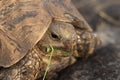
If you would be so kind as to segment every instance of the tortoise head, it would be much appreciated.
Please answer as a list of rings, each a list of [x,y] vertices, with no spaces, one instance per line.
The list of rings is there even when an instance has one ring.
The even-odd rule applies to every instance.
[[[74,26],[68,23],[56,21],[54,21],[50,26],[48,30],[44,36],[43,37],[38,44],[39,44],[40,49],[42,49],[44,51],[48,50],[46,48],[51,45],[55,50],[55,51],[59,51],[60,53],[60,51],[65,52],[67,53],[68,51],[68,53],[73,51],[75,49],[77,38],[77,36]]]
[[[64,56],[73,55],[78,57],[79,55],[79,57],[82,56],[86,56],[88,54],[94,53],[93,52],[95,48],[98,44],[98,40],[96,34],[94,34],[88,31],[78,29],[73,25],[72,24],[59,21],[53,21],[53,24],[52,22],[48,30],[39,42],[38,45],[41,50],[46,53],[47,51],[48,53],[48,47],[49,49],[51,45],[54,49],[55,53],[55,55],[60,55]]]

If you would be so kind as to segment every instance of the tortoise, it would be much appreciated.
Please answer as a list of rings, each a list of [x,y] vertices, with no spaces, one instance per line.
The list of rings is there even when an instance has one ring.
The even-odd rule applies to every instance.
[[[0,79],[3,80],[34,80],[40,78],[42,78],[44,74],[49,60],[50,55],[51,51],[53,53],[51,63],[49,67],[48,73],[46,78],[49,79],[56,75],[59,71],[74,63],[75,63],[76,59],[80,57],[87,57],[93,54],[93,52],[100,42],[96,34],[94,33],[93,32],[91,28],[77,10],[72,3],[71,0],[19,0],[0,0],[0,68]]]

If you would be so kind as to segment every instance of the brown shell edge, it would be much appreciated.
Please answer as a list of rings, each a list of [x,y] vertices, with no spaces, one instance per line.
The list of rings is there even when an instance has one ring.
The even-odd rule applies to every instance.
[[[35,0],[36,2],[33,2],[36,7],[35,9],[31,10],[29,10],[29,7],[31,8],[32,7],[28,5],[28,6],[18,8],[18,9],[12,12],[11,11],[10,17],[5,17],[5,21],[0,21],[0,67],[9,67],[14,64],[16,63],[24,57],[35,45],[42,37],[48,28],[52,20],[51,16],[45,10],[43,7],[43,2],[39,0]],[[23,18],[21,21],[19,20],[22,15],[26,16],[28,15],[30,16],[26,17],[23,21]],[[15,19],[19,21],[19,22],[16,23],[12,21],[15,21]],[[39,2],[36,1],[39,1],[40,4],[38,6],[37,3]],[[20,12],[17,10],[22,10]],[[13,14],[14,12],[16,13],[15,15]],[[13,24],[13,26],[9,25],[12,24]],[[24,14],[21,13],[22,11]]]

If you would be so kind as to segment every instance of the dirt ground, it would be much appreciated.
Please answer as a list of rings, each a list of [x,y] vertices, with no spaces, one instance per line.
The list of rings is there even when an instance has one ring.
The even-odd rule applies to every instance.
[[[60,72],[58,78],[55,80],[120,80],[120,0],[73,0],[74,3],[78,9],[88,22],[96,33],[99,34],[100,38],[102,42],[101,48],[100,46],[95,52],[95,55],[94,55],[88,59],[78,59],[78,61],[73,65],[67,68]]]

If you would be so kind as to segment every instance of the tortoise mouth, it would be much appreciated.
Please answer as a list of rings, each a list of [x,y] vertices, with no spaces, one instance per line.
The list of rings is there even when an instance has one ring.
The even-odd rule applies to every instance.
[[[66,50],[66,48],[61,47],[57,47],[49,45],[50,46],[42,46],[41,45],[40,50],[47,56],[51,55],[49,53],[53,52],[54,53],[53,56],[58,56],[67,57],[73,54],[75,54],[73,53],[77,50],[73,49],[75,50]]]

